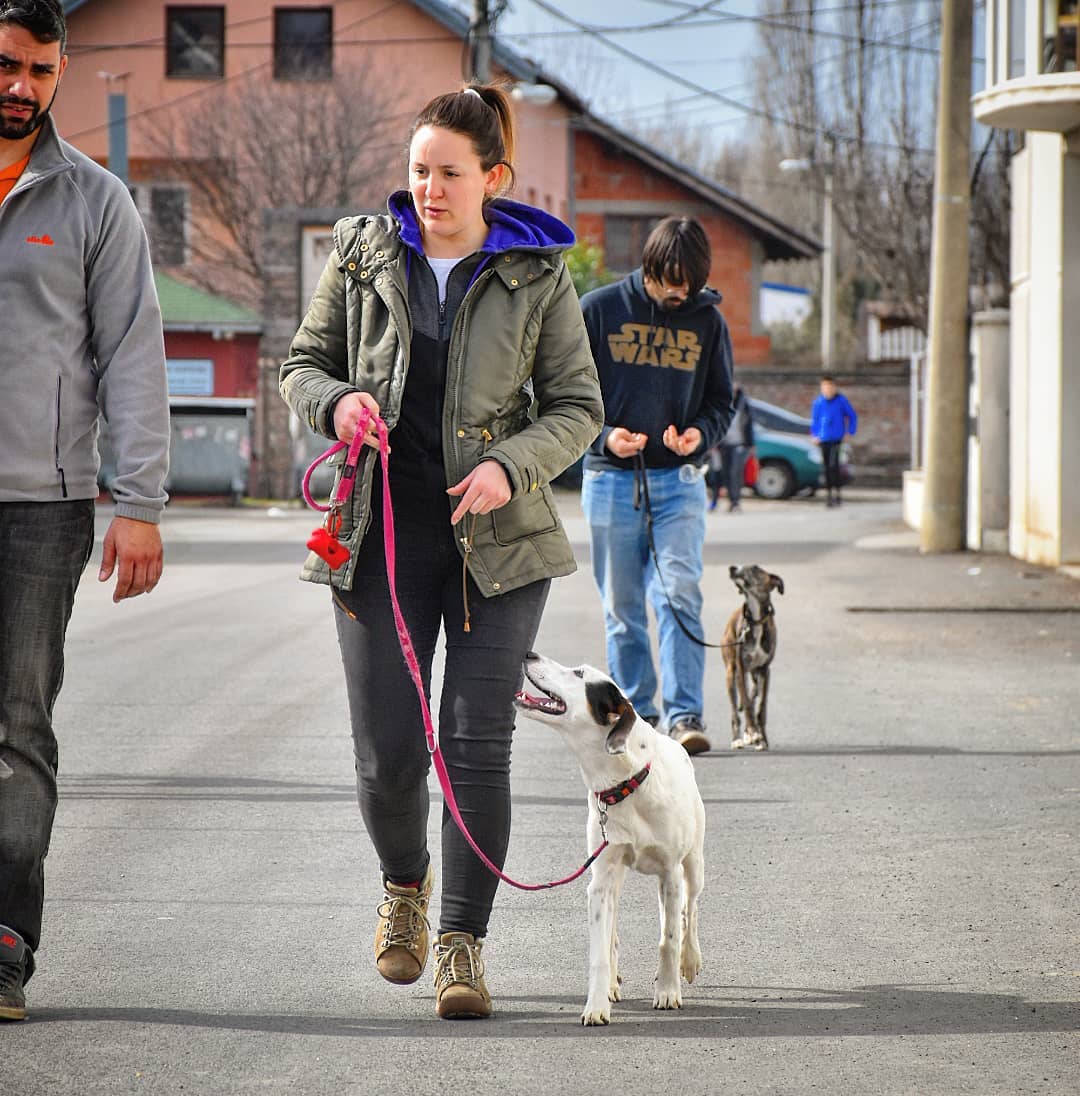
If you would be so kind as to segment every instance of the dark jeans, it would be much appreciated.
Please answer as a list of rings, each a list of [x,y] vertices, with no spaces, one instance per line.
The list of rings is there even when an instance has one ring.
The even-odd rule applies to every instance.
[[[49,503],[0,502],[0,759],[13,771],[5,776],[0,768],[0,922],[18,932],[33,951],[39,946],[44,892],[44,862],[49,846],[57,799],[58,750],[51,719],[64,674],[64,639],[80,577],[92,552],[94,531],[94,504],[92,499]]]
[[[532,648],[549,588],[547,579],[487,600],[468,579],[471,632],[464,632],[462,565],[445,497],[428,505],[396,506],[396,579],[399,602],[419,660],[426,694],[430,697],[431,668],[440,626],[445,628],[446,654],[437,734],[462,816],[479,846],[501,868],[507,852],[510,826],[510,755],[515,716],[512,699],[521,685],[523,656]],[[427,867],[428,772],[430,767],[419,701],[398,643],[387,586],[379,490],[372,491],[377,515],[360,546],[353,589],[339,595],[357,620],[336,608],[337,630],[347,685],[361,814],[386,878],[403,884],[421,879]],[[439,932],[458,930],[485,936],[498,881],[470,849],[445,807],[442,816],[442,890]]]
[[[720,449],[722,464],[722,477],[728,493],[729,504],[731,508],[738,507],[744,483],[745,467],[750,447],[743,445],[721,445]]]
[[[831,497],[834,493],[839,496],[840,490],[840,469],[839,465],[841,442],[837,441],[832,442],[822,441],[820,445],[824,465],[826,486]]]

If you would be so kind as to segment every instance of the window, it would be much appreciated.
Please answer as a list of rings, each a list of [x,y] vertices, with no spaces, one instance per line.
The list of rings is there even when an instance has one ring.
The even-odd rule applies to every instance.
[[[1008,78],[1022,77],[1025,73],[1026,25],[1026,7],[1025,0],[1008,0]]]
[[[1046,0],[1044,11],[1044,29],[1046,36],[1044,40],[1043,72],[1073,72],[1080,68],[1080,3],[1076,0]]]
[[[640,266],[644,245],[650,231],[662,218],[660,217],[607,215],[605,219],[604,265],[607,270],[617,274],[625,274]]]
[[[282,8],[274,10],[274,78],[289,80],[328,80],[332,78],[332,9],[328,7],[314,8]]]
[[[174,184],[138,184],[133,188],[133,197],[146,229],[149,240],[152,260],[155,265],[168,266],[184,265],[188,260],[189,195],[186,187]]]
[[[169,6],[165,8],[166,28],[166,76],[181,78],[212,78],[224,76],[224,48],[225,10],[223,6]]]

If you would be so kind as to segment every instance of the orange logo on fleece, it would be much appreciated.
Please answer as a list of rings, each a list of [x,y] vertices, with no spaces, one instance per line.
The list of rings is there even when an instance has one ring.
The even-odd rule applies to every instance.
[[[54,240],[47,234],[40,236],[28,236],[25,241],[28,243],[50,246],[54,246]]]

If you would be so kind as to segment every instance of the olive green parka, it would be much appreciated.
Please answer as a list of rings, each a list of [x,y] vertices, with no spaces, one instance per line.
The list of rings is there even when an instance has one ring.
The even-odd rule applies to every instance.
[[[484,458],[498,461],[508,476],[513,496],[503,508],[459,522],[458,546],[470,575],[484,596],[498,595],[534,581],[570,574],[577,568],[548,483],[583,453],[602,428],[603,406],[597,374],[575,289],[558,245],[514,247],[488,255],[456,314],[450,337],[442,431],[446,483],[456,484]],[[408,249],[396,220],[387,214],[347,218],[334,225],[334,248],[280,374],[280,392],[293,411],[317,433],[334,439],[333,407],[342,396],[355,390],[372,394],[390,431],[391,446],[410,364],[411,325],[408,298]],[[343,509],[340,539],[350,550],[350,560],[336,572],[312,552],[300,577],[351,589],[358,546],[371,521],[371,488],[379,454],[365,445],[353,493]]]

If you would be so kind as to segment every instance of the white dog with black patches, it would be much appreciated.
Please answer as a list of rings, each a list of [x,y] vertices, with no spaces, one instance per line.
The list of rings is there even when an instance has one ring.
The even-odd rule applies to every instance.
[[[637,713],[612,680],[591,666],[569,668],[530,652],[524,664],[525,685],[516,702],[521,712],[558,730],[576,756],[589,792],[587,834],[590,852],[605,839],[610,843],[593,864],[588,896],[590,947],[588,994],[581,1020],[584,1025],[604,1025],[610,1022],[611,1002],[621,999],[618,963],[617,908],[626,868],[659,877],[661,927],[654,1004],[658,1010],[682,1007],[681,977],[692,983],[702,966],[698,934],[698,900],[703,886],[705,813],[690,757],[681,745],[657,731]]]

